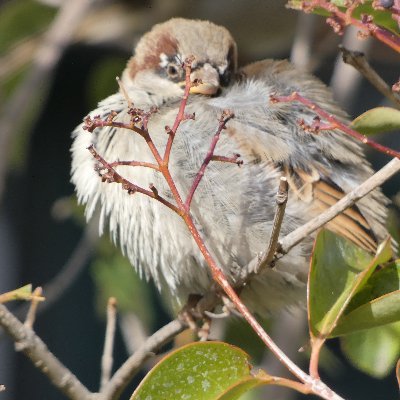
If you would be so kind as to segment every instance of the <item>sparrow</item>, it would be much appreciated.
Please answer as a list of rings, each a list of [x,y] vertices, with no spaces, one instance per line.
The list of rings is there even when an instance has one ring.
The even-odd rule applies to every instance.
[[[289,197],[281,230],[281,237],[291,232],[333,205],[348,192],[367,179],[373,172],[359,143],[337,130],[322,131],[318,134],[301,129],[299,119],[311,124],[315,115],[311,110],[298,103],[269,102],[271,94],[290,95],[294,90],[343,121],[347,121],[347,115],[335,102],[329,89],[310,73],[295,69],[288,61],[262,60],[238,69],[236,43],[227,29],[207,21],[175,18],[155,26],[141,38],[122,75],[123,88],[136,108],[147,110],[156,107],[158,111],[149,118],[148,131],[162,155],[168,138],[164,126],[173,124],[184,92],[185,73],[182,62],[189,57],[193,57],[190,79],[201,83],[191,88],[186,113],[195,113],[195,119],[184,121],[178,129],[170,157],[170,170],[179,192],[185,197],[205,157],[218,125],[218,119],[223,110],[230,110],[235,115],[227,124],[214,153],[227,156],[239,153],[244,163],[240,166],[216,161],[209,164],[191,203],[191,213],[207,247],[233,286],[252,260],[266,250],[274,219],[276,193],[281,177],[285,177],[289,185]],[[72,157],[72,182],[75,186],[79,202],[86,205],[86,216],[89,220],[98,208],[100,213],[99,228],[101,235],[106,228],[142,277],[153,280],[158,288],[166,292],[176,306],[184,306],[190,294],[205,295],[213,286],[211,273],[182,219],[171,210],[153,199],[138,193],[131,195],[117,183],[103,183],[95,169],[96,161],[87,149],[91,144],[107,162],[123,160],[155,161],[144,139],[131,131],[113,127],[97,128],[90,134],[81,123],[73,132]],[[240,292],[241,299],[255,313],[266,315],[281,309],[304,304],[309,261],[314,237],[313,233],[276,262],[274,268],[268,268],[252,278]],[[385,225],[387,200],[378,188],[324,226],[372,253],[387,235]],[[173,202],[173,197],[159,172],[145,167],[117,166],[116,170],[126,179],[147,189],[151,183],[163,197]],[[120,91],[102,101],[90,115],[105,118],[113,111],[116,121],[129,122],[131,118],[125,95]]]

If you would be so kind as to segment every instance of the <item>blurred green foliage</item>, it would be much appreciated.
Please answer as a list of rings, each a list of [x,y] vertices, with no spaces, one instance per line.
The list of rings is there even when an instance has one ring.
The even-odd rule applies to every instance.
[[[1,7],[0,18],[0,57],[15,44],[20,40],[25,39],[30,36],[42,33],[55,16],[57,9],[32,0],[20,0],[10,2]]]

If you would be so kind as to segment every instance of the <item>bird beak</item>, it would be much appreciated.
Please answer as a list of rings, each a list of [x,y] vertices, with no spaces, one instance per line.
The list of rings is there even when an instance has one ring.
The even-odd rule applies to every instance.
[[[195,94],[212,95],[216,94],[220,87],[220,83],[218,71],[208,63],[206,63],[201,67],[194,70],[191,74],[191,82],[197,81],[202,82],[190,88],[190,93]]]

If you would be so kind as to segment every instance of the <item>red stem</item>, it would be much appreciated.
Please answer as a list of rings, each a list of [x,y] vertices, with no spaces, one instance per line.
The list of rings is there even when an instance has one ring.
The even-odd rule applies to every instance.
[[[131,166],[133,167],[138,166],[150,168],[155,170],[159,171],[159,169],[158,165],[152,163],[137,161],[116,161],[108,164],[113,168],[114,168],[118,166]]]
[[[234,114],[226,114],[226,117],[222,116],[219,122],[219,125],[217,131],[214,136],[212,140],[208,151],[198,172],[193,182],[188,194],[187,198],[185,202],[185,209],[189,210],[195,192],[198,186],[204,175],[206,169],[208,165],[212,160],[214,156],[214,151],[217,144],[220,138],[220,134],[225,127],[228,120],[232,118]]]
[[[168,135],[169,135],[165,151],[163,158],[163,163],[167,165],[169,164],[169,160],[172,147],[176,132],[181,123],[184,119],[184,114],[187,103],[192,85],[190,78],[191,70],[191,62],[192,62],[189,58],[185,63],[185,87],[183,96],[180,105],[179,110],[176,116],[174,124],[172,128],[168,130]]]
[[[177,213],[179,215],[181,215],[180,209],[170,202],[159,195],[153,190],[148,190],[141,187],[129,181],[116,172],[112,165],[106,161],[98,154],[93,145],[88,147],[88,149],[96,160],[108,171],[103,176],[107,179],[106,175],[110,177],[110,183],[114,182],[119,183],[123,186],[123,188],[133,193],[138,192],[148,196],[158,201]]]
[[[313,9],[319,7],[331,13],[335,17],[345,26],[350,25],[350,24],[355,26],[367,33],[370,34],[396,51],[396,52],[400,52],[400,38],[394,34],[384,28],[380,27],[373,23],[368,21],[364,22],[352,17],[349,13],[342,12],[338,7],[331,3],[327,1],[323,0],[315,0],[311,2],[304,1],[302,4],[304,8],[309,9]]]
[[[366,136],[350,128],[344,123],[340,122],[335,116],[327,112],[308,99],[296,92],[294,92],[288,96],[271,96],[271,101],[276,102],[289,102],[298,101],[303,104],[310,109],[330,123],[332,126],[332,128],[336,128],[344,132],[350,136],[375,149],[379,151],[392,157],[399,158],[400,160],[400,153],[392,149],[382,145],[370,139]]]

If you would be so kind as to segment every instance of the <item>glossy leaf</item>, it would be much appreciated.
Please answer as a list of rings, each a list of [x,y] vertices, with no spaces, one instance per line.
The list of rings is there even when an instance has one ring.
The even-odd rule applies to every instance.
[[[266,384],[265,380],[254,377],[249,377],[239,381],[235,384],[230,387],[224,394],[215,398],[217,400],[234,400],[239,399],[244,394],[255,388]]]
[[[183,347],[171,353],[161,360],[147,375],[132,395],[131,400],[162,399],[218,399],[231,400],[236,399],[243,393],[260,384],[259,380],[250,373],[250,366],[248,362],[248,355],[238,348],[223,342],[196,342]]]
[[[340,320],[337,326],[332,333],[332,337],[375,327],[393,322],[400,321],[400,304],[399,300],[400,284],[400,260],[396,260],[373,274],[360,291],[353,298],[346,310],[346,314]]]
[[[346,310],[346,315],[360,306],[380,297],[388,293],[400,290],[400,259],[387,264],[385,267],[378,270],[371,276],[363,287],[352,299]]]
[[[351,334],[341,338],[341,343],[343,351],[348,358],[357,368],[370,375],[379,378],[383,377],[392,371],[395,364],[400,355],[400,322],[399,322],[376,328]]]
[[[369,110],[362,114],[352,121],[351,127],[363,134],[367,135],[389,131],[400,130],[400,110],[388,107],[378,107]]]
[[[374,257],[349,241],[326,230],[322,230],[318,235],[315,242],[311,263],[308,287],[308,307],[310,331],[314,337],[327,337],[332,332],[354,295],[361,290],[366,283],[378,264],[385,262],[391,257],[390,243],[389,239],[380,245],[376,256]]]
[[[348,333],[376,327],[394,322],[400,321],[400,290],[386,294],[363,305],[362,305],[343,317],[342,317],[332,335],[335,336],[343,335]]]

